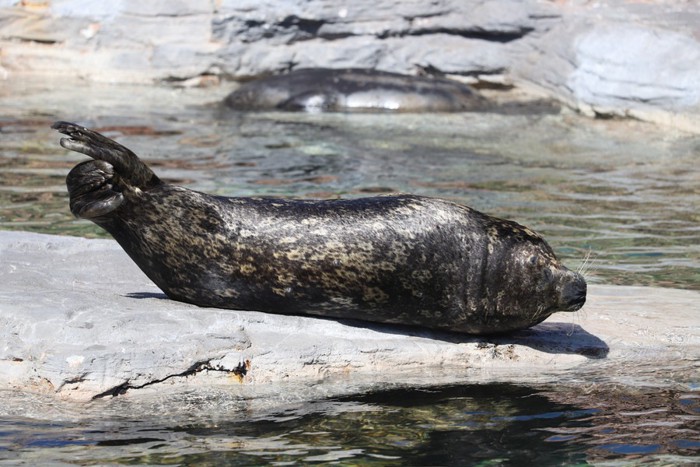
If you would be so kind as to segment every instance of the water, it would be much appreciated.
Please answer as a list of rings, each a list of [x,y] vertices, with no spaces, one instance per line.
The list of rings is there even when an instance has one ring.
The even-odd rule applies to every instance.
[[[83,156],[62,150],[49,124],[59,119],[79,122],[111,135],[143,157],[163,179],[202,191],[231,196],[254,194],[314,198],[352,197],[400,191],[450,198],[489,213],[519,221],[543,233],[568,266],[576,268],[591,254],[590,282],[700,289],[700,166],[697,162],[700,138],[634,121],[592,120],[548,108],[499,113],[432,115],[379,115],[229,114],[214,105],[227,93],[226,87],[207,89],[99,85],[25,80],[6,84],[0,94],[0,228],[92,237],[107,236],[93,224],[73,219],[68,209],[64,176]],[[4,393],[0,422],[0,460],[92,464],[172,464],[187,465],[321,463],[396,465],[472,464],[479,465],[531,465],[652,462],[669,465],[699,460],[699,410],[697,378],[666,372],[654,386],[622,385],[602,373],[584,381],[534,386],[500,384],[393,388],[334,399],[303,397],[307,388],[289,388],[290,404],[265,406],[259,399],[198,392],[149,398],[122,396],[77,406],[22,393]]]
[[[696,422],[700,419],[700,397],[691,391],[650,388],[626,388],[596,384],[569,386],[565,383],[556,387],[538,386],[532,387],[500,383],[490,384],[393,389],[294,405],[271,412],[223,404],[218,412],[209,413],[211,402],[197,394],[180,394],[165,405],[181,407],[168,416],[135,417],[134,403],[144,409],[144,402],[110,400],[91,403],[79,421],[40,422],[20,417],[5,419],[0,425],[0,458],[40,462],[45,459],[82,465],[103,464],[215,465],[282,465],[338,462],[347,465],[584,465],[612,462],[616,465],[634,465],[642,460],[671,466],[696,460],[700,447]],[[146,412],[154,413],[155,402]]]

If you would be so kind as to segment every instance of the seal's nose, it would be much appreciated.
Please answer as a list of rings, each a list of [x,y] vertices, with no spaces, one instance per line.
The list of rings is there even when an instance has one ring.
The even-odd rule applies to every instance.
[[[587,285],[585,279],[579,273],[573,273],[574,277],[571,281],[564,285],[561,296],[561,304],[565,312],[566,311],[576,311],[583,307],[586,301],[587,291]]]

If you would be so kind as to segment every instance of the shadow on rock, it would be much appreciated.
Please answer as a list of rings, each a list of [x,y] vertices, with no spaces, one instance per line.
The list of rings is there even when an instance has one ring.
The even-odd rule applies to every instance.
[[[454,332],[435,331],[412,326],[380,324],[353,320],[337,320],[343,324],[356,327],[362,327],[379,332],[393,334],[400,334],[437,340],[453,343],[477,343],[485,345],[515,345],[526,346],[538,351],[554,354],[577,354],[593,359],[601,359],[607,357],[610,349],[605,342],[596,336],[588,332],[579,325],[566,323],[542,323],[526,330],[517,331],[507,335],[481,336],[473,336]]]
[[[486,346],[516,345],[529,347],[537,351],[554,354],[577,354],[593,359],[599,359],[604,358],[608,355],[609,347],[604,341],[588,332],[578,325],[569,323],[541,323],[531,328],[503,335],[477,336],[454,332],[433,330],[410,325],[374,323],[360,320],[338,319],[330,317],[306,315],[307,318],[334,321],[347,326],[363,328],[382,333],[417,337],[431,339],[457,344],[462,343],[476,343]],[[147,299],[170,300],[164,293],[152,292],[131,292],[124,296],[136,299]]]
[[[601,359],[607,357],[610,349],[606,343],[595,335],[591,334],[578,325],[566,323],[542,323],[529,329],[518,331],[508,336],[500,336],[489,341],[498,344],[509,344],[524,345],[539,351],[556,354],[578,354],[593,359]]]

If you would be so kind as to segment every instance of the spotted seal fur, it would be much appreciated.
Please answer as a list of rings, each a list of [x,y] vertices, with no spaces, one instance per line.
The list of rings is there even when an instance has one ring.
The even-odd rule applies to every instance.
[[[73,168],[67,176],[71,212],[106,229],[153,282],[172,299],[202,306],[356,319],[387,323],[398,323],[473,334],[503,333],[532,326],[556,311],[579,310],[587,298],[584,278],[563,266],[542,236],[512,221],[498,219],[458,204],[439,199],[410,195],[381,196],[357,199],[312,201],[247,197],[231,198],[213,196],[162,182],[131,150],[100,134],[71,123],[57,122],[52,127],[69,137],[60,139],[63,147],[93,157]]]
[[[308,68],[296,70],[285,74],[263,78],[246,83],[226,97],[225,102],[228,107],[237,110],[276,110],[322,112],[351,112],[386,111],[409,112],[445,112],[483,110],[486,106],[486,100],[468,86],[455,81],[437,77],[425,77],[404,75],[377,70],[352,68],[342,69]]]

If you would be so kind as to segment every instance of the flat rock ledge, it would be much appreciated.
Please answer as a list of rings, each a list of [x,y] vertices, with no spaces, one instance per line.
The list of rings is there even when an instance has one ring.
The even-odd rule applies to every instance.
[[[225,388],[228,394],[249,397],[256,392],[270,394],[291,383],[315,389],[326,397],[356,388],[370,388],[388,384],[421,384],[505,381],[524,383],[559,381],[565,374],[567,382],[617,379],[626,384],[692,383],[700,357],[700,293],[686,290],[598,285],[590,286],[587,306],[575,314],[559,313],[532,329],[499,338],[480,338],[408,328],[255,312],[201,308],[169,300],[130,260],[115,241],[55,236],[22,232],[0,232],[0,388],[55,396],[63,400],[85,401],[100,397],[169,391]]]

